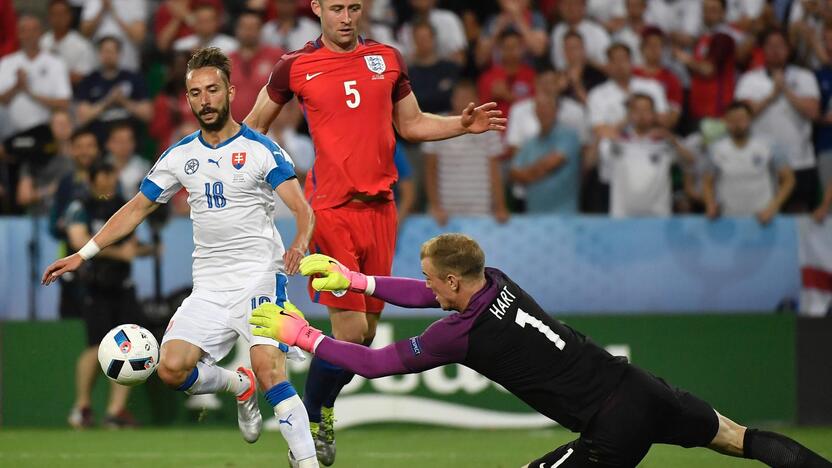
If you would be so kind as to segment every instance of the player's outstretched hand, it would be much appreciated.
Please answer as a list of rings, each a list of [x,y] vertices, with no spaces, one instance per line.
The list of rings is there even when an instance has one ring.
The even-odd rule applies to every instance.
[[[283,306],[271,303],[265,303],[253,310],[249,322],[252,326],[253,335],[274,339],[291,346],[297,346],[308,352],[314,352],[315,345],[322,333],[309,325],[302,312],[289,302],[285,302]]]
[[[42,276],[42,285],[48,285],[57,280],[62,275],[65,273],[77,270],[84,261],[77,252],[74,254],[58,260],[49,265]]]
[[[302,259],[300,263],[300,271],[303,276],[313,276],[312,285],[313,289],[320,291],[341,291],[348,290],[360,293],[364,293],[367,288],[367,277],[361,273],[352,271],[347,268],[331,257],[321,254],[313,254]]]
[[[461,116],[461,124],[470,133],[476,134],[491,130],[502,131],[506,129],[507,118],[502,117],[502,111],[496,109],[497,105],[495,102],[489,102],[476,107],[474,103],[470,103],[463,112]]]

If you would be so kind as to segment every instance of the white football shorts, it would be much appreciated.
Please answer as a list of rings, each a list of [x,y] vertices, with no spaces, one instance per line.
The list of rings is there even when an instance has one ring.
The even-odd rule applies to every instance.
[[[268,345],[280,348],[291,359],[302,360],[306,357],[298,348],[289,346],[272,339],[252,335],[249,320],[252,310],[262,303],[269,302],[281,304],[287,300],[286,286],[288,279],[284,273],[262,275],[250,283],[251,286],[243,289],[226,291],[215,291],[196,289],[184,300],[170,320],[162,340],[162,344],[172,340],[183,340],[200,348],[205,352],[202,361],[211,364],[220,361],[232,350],[239,335],[249,341],[249,346]]]

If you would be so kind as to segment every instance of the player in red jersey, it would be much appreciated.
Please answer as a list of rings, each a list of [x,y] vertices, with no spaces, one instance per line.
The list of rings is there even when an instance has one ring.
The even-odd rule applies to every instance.
[[[316,216],[316,227],[310,246],[310,251],[328,254],[351,269],[377,275],[390,275],[396,235],[396,213],[391,187],[398,177],[394,162],[395,131],[409,141],[441,140],[467,133],[480,133],[490,130],[504,130],[505,121],[493,102],[476,107],[472,102],[460,116],[443,117],[422,112],[411,89],[404,60],[396,49],[358,36],[356,29],[362,14],[362,0],[311,0],[312,11],[320,17],[322,36],[299,50],[285,55],[278,61],[245,122],[263,133],[294,94],[304,110],[316,151],[314,166],[307,176],[305,190]],[[304,397],[319,451],[319,460],[327,466],[334,461],[333,403],[338,393],[353,375],[315,357],[311,366]],[[328,307],[334,336],[340,340],[369,345],[374,337],[378,318],[384,303],[378,299],[350,292],[344,294],[318,293],[310,289],[313,300]]]

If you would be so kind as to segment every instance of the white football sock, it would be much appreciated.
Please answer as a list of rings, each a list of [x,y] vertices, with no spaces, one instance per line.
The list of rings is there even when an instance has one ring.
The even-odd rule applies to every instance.
[[[274,408],[279,424],[279,428],[293,455],[299,462],[299,467],[318,467],[315,448],[310,429],[307,411],[300,397],[296,394],[278,403]]]
[[[216,365],[210,365],[199,361],[196,367],[198,374],[197,378],[193,385],[184,392],[190,395],[201,394],[225,392],[238,396],[245,392],[250,386],[250,381],[248,377],[237,372],[226,369]]]

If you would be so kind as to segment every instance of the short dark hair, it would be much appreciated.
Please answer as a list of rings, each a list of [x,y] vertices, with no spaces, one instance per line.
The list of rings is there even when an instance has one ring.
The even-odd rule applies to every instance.
[[[222,72],[225,78],[226,82],[230,82],[231,78],[231,64],[229,58],[217,47],[208,47],[196,50],[192,55],[187,64],[187,69],[186,74],[197,69],[207,67],[212,67],[216,68]]]
[[[759,46],[762,47],[766,44],[771,37],[776,36],[780,36],[784,41],[788,47],[792,47],[791,46],[788,35],[783,29],[774,27],[767,29],[760,33],[759,40]]]
[[[49,5],[48,3],[48,8],[52,9],[51,8],[56,5],[62,5],[70,9],[72,8],[68,0],[50,0]]]
[[[135,139],[135,130],[133,126],[129,122],[125,121],[119,121],[110,125],[108,131],[107,136],[108,140],[114,134],[119,131],[123,130],[127,130],[131,132],[132,135]]]
[[[726,110],[726,114],[735,110],[742,110],[746,111],[749,115],[753,115],[753,111],[751,107],[747,103],[743,101],[732,101]]]
[[[630,94],[630,96],[627,100],[627,106],[628,108],[632,105],[639,100],[645,100],[649,102],[651,106],[651,109],[655,110],[655,104],[654,99],[650,95],[642,93],[636,93]]]
[[[607,58],[610,59],[613,53],[617,50],[622,50],[626,52],[628,58],[632,58],[632,52],[629,46],[620,42],[613,43],[607,48],[606,53]]]
[[[568,29],[570,30],[567,30],[563,37],[563,42],[567,42],[565,41],[570,38],[575,38],[579,39],[582,43],[584,42],[584,38],[583,37],[577,30],[573,29]]]
[[[70,137],[70,142],[74,143],[78,139],[85,135],[89,135],[96,139],[97,143],[97,137],[96,135],[89,126],[84,126],[78,128],[73,131]]]
[[[90,182],[94,182],[97,175],[103,173],[107,174],[111,174],[116,172],[114,165],[108,161],[99,159],[92,163],[88,170]]]
[[[434,37],[436,37],[436,30],[432,24],[426,19],[419,19],[414,21],[411,27],[411,32],[415,31],[418,28],[424,28],[429,29]]]
[[[240,18],[245,15],[256,16],[261,22],[265,22],[265,17],[262,11],[251,8],[243,8],[237,16],[237,20],[239,23]]]
[[[122,40],[117,37],[113,35],[107,35],[102,37],[96,41],[96,46],[99,50],[105,42],[113,42],[116,46],[120,53],[122,49]]]
[[[642,43],[646,41],[649,37],[658,37],[662,39],[666,37],[663,31],[659,27],[653,26],[648,26],[642,31],[641,35]]]
[[[508,28],[499,34],[498,39],[498,43],[503,43],[507,39],[512,38],[516,38],[522,41],[522,35],[518,31],[513,28]]]

